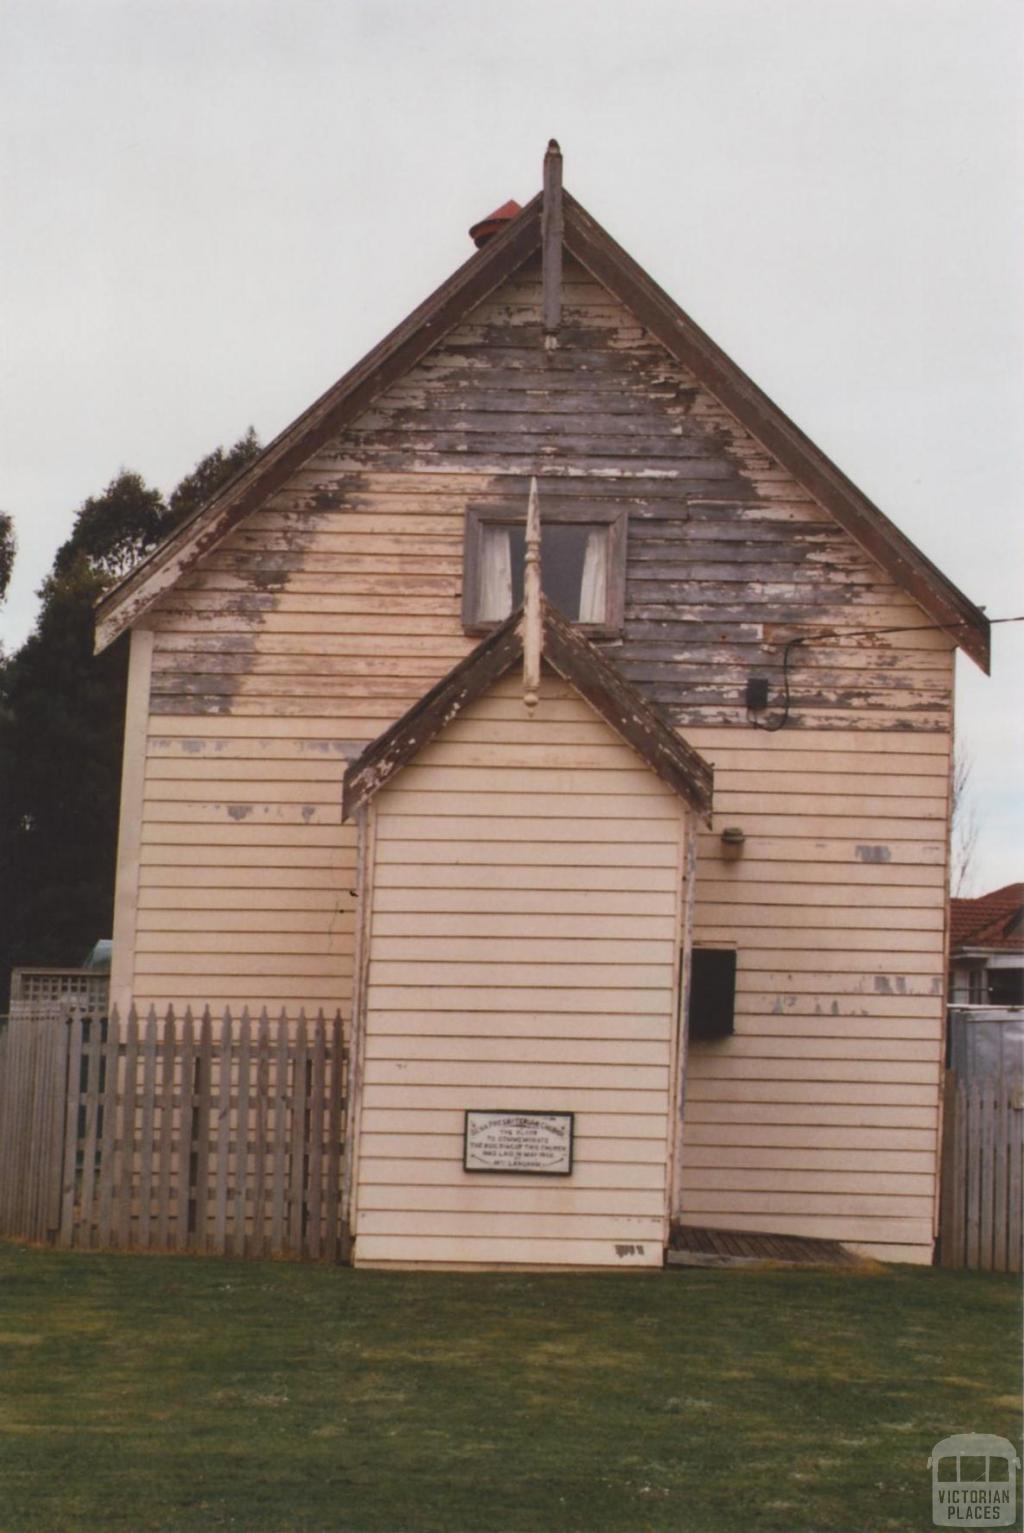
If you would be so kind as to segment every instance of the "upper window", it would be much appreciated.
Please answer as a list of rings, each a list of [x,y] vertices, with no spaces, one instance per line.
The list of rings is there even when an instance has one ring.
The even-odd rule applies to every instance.
[[[542,512],[541,545],[542,584],[545,595],[568,619],[597,635],[618,633],[622,624],[625,565],[625,511],[588,508],[584,510]],[[525,515],[510,515],[506,510],[474,507],[467,511],[463,608],[465,627],[479,632],[507,618],[524,600]]]
[[[999,967],[987,970],[987,994],[988,1003],[993,1006],[1024,1006],[1024,968]]]

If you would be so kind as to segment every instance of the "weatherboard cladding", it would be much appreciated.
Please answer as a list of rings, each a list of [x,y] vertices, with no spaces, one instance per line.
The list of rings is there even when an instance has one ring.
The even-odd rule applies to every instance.
[[[844,529],[610,293],[567,258],[558,350],[541,345],[539,260],[524,252],[512,277],[302,465],[161,594],[145,620],[153,632],[148,721],[129,751],[146,752],[137,879],[128,864],[119,876],[118,909],[134,907],[136,949],[115,956],[115,978],[144,1002],[347,1006],[353,965],[355,835],[339,818],[345,766],[472,650],[461,623],[462,528],[467,505],[525,506],[529,474],[539,475],[542,508],[609,500],[630,513],[623,638],[601,645],[620,673],[715,767],[715,830],[701,832],[695,940],[740,947],[735,1037],[689,1051],[684,1179],[685,1204],[703,1223],[849,1238],[872,1250],[924,1261],[930,1255],[940,1054],[952,643]],[[798,629],[913,627],[917,631],[801,645],[792,674],[792,726],[771,735],[748,726],[742,690],[750,672],[778,679],[782,643]],[[420,888],[450,877],[450,850],[432,817],[410,817]],[[522,713],[521,701],[481,698],[477,755],[485,765]],[[538,834],[521,855],[536,888],[556,888],[566,851]],[[717,834],[728,823],[746,830],[744,857],[724,865]],[[489,855],[486,839],[459,857]]]
[[[371,799],[373,854],[369,887],[368,990],[364,1009],[355,1220],[355,1258],[361,1262],[549,1263],[660,1267],[668,1226],[668,1171],[676,1092],[676,994],[687,828],[694,818],[676,792],[657,778],[571,684],[549,671],[541,679],[539,708],[531,719],[522,705],[522,675],[517,668],[494,682],[426,743]],[[462,1169],[463,1110],[468,1107],[575,1113],[572,1177],[468,1176]],[[449,849],[439,880],[424,889],[422,824]],[[560,861],[539,864],[559,882],[538,889],[528,858],[559,848]],[[494,705],[508,708],[501,746],[492,741]],[[593,815],[589,779],[600,786],[602,813]]]

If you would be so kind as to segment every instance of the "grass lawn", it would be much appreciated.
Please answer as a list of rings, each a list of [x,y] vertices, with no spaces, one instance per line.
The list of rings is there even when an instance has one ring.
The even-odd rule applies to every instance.
[[[0,1530],[57,1533],[355,1530],[359,1533],[696,1533],[754,1529],[796,1533],[880,1533],[931,1527],[927,1456],[935,1440],[959,1430],[1019,1437],[1019,1287],[1009,1278],[903,1267],[866,1275],[841,1271],[766,1271],[542,1276],[356,1272],[279,1263],[61,1253],[0,1244]]]

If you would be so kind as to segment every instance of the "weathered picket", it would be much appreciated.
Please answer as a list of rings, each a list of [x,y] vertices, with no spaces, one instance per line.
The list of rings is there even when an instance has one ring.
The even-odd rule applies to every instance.
[[[152,1008],[145,1018],[58,1016],[10,1027],[0,1045],[0,1233],[76,1247],[188,1250],[252,1257],[275,1254],[344,1261],[347,1254],[340,1199],[347,1061],[340,1017],[239,1016],[156,1015]]]
[[[1022,1201],[1024,1197],[1024,1084],[1019,1077],[991,1076],[965,1082],[951,1070],[946,1077],[943,1136],[940,1259],[943,1266],[976,1268],[1002,1272],[1022,1271]]]
[[[66,1028],[47,1012],[12,1019],[0,1033],[0,1231],[31,1240],[51,1239],[59,1227],[67,1063]]]

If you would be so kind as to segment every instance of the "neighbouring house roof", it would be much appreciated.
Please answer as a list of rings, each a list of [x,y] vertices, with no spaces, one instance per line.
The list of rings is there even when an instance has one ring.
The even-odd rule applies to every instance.
[[[977,898],[953,898],[950,902],[951,948],[954,954],[959,950],[980,948],[1010,951],[1024,951],[1024,883],[1014,883]]]
[[[681,738],[603,656],[559,611],[541,598],[542,644],[543,660],[572,685],[618,735],[628,743],[655,773],[694,810],[710,819],[714,772],[704,758]],[[343,788],[343,818],[349,818],[368,801],[429,742],[523,657],[524,614],[517,610],[365,750],[346,770]]]
[[[101,599],[97,609],[97,649],[101,649],[144,615],[154,603],[325,444],[411,368],[485,298],[542,248],[544,199],[538,194],[403,322],[288,427],[193,516]],[[562,246],[637,317],[674,358],[692,371],[698,379],[936,623],[987,672],[989,661],[989,625],[985,616],[785,415],[568,193],[563,194]]]

